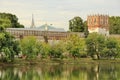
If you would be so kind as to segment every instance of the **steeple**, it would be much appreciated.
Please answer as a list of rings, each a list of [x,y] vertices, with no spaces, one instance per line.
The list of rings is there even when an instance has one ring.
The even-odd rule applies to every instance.
[[[32,13],[32,18],[31,27],[29,28],[35,28],[34,19],[34,17]]]

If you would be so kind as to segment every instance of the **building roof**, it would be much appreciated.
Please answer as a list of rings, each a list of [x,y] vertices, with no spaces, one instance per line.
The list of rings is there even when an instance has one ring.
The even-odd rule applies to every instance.
[[[45,25],[43,25],[39,27],[36,27],[39,29],[43,31],[47,31],[45,30],[50,31],[61,31],[65,32],[66,31],[62,28],[56,28],[51,25],[43,24]]]
[[[6,29],[19,30],[30,30],[43,31],[50,31],[63,32],[67,32],[62,28],[56,28],[52,26],[45,24],[39,27],[33,28],[8,28]]]

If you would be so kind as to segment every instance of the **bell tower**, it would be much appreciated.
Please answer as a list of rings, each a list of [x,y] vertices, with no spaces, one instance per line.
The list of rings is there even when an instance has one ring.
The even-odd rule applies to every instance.
[[[109,22],[108,24],[109,16],[107,15],[101,15],[97,14],[99,15],[90,15],[87,17],[87,21],[88,29],[89,33],[96,32],[102,34],[106,36],[109,36]]]

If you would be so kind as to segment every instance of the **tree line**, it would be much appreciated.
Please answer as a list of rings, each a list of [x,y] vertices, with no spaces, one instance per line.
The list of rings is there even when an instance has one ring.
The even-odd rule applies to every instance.
[[[88,28],[87,23],[87,21],[83,21],[83,19],[81,17],[77,16],[73,18],[74,19],[69,20],[69,30],[73,32],[84,32],[86,37],[87,37],[88,33],[88,29],[86,28]],[[120,16],[113,16],[109,17],[109,30],[110,34],[120,34]]]
[[[18,19],[16,15],[9,13],[0,13],[0,26],[6,28],[24,28],[24,25],[20,24],[18,21]]]
[[[107,37],[103,35],[95,33],[93,33],[89,34],[87,38],[81,38],[77,35],[71,35],[65,39],[57,42],[55,41],[52,42],[54,43],[48,43],[40,41],[39,42],[35,36],[29,36],[22,39],[18,41],[19,40],[15,40],[15,38],[11,35],[9,33],[5,32],[3,27],[0,27],[0,60],[4,62],[13,62],[15,58],[16,55],[17,57],[31,60],[34,59],[54,59],[54,58],[65,59],[73,58],[74,59],[81,58],[85,58],[90,57],[94,59],[112,59],[119,58],[120,56],[120,40],[119,38]]]
[[[38,42],[35,37],[28,37],[21,40],[21,42],[20,42],[23,54],[27,55],[27,58],[33,58],[39,55],[40,58],[51,58],[49,59],[56,58],[62,58],[60,59],[67,58],[72,58],[76,59],[77,58],[90,57],[94,59],[112,59],[119,58],[120,56],[120,39],[119,39],[112,37],[107,37],[103,35],[95,33],[90,33],[92,34],[89,34],[87,38],[80,38],[79,36],[75,35],[70,35],[67,39],[59,41],[58,43],[53,43],[51,44],[43,42]]]

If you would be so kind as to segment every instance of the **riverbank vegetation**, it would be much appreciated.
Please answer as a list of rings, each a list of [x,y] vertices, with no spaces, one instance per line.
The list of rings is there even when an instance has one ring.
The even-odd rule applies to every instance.
[[[21,50],[21,48],[19,42],[20,41],[15,40],[15,38],[11,35],[5,31],[3,27],[0,27],[0,57],[2,62],[13,62],[14,60],[15,55],[18,55]]]
[[[1,39],[0,46],[0,57],[2,62],[13,62],[14,60],[14,59],[18,58],[28,60],[32,60],[30,61],[37,59],[41,59],[39,60],[46,59],[50,60],[57,59],[71,59],[75,60],[80,58],[84,58],[101,59],[112,59],[119,58],[120,56],[120,39],[119,39],[112,37],[107,37],[103,35],[95,33],[93,33],[89,34],[87,38],[81,38],[77,35],[71,35],[67,38],[63,40],[57,41],[56,40],[48,43],[41,41],[40,41],[33,36],[25,37],[23,39],[19,40],[17,40],[12,36],[9,33],[5,32],[3,27],[1,27],[0,30],[0,41]]]
[[[47,43],[39,41],[34,37],[33,36],[25,38],[20,41],[20,43],[22,50],[22,54],[27,56],[25,57],[28,59],[29,59],[38,57],[42,59],[43,58],[50,58],[48,59],[57,58],[61,58],[59,59],[67,58],[65,59],[70,58],[74,58],[72,59],[81,58],[85,58],[90,57],[94,59],[112,59],[119,58],[120,56],[120,41],[118,39],[111,37],[107,37],[103,35],[95,33],[91,33],[93,34],[88,34],[90,35],[86,38],[80,38],[79,36],[75,35],[70,35],[67,39],[59,41],[54,41],[51,43]]]

